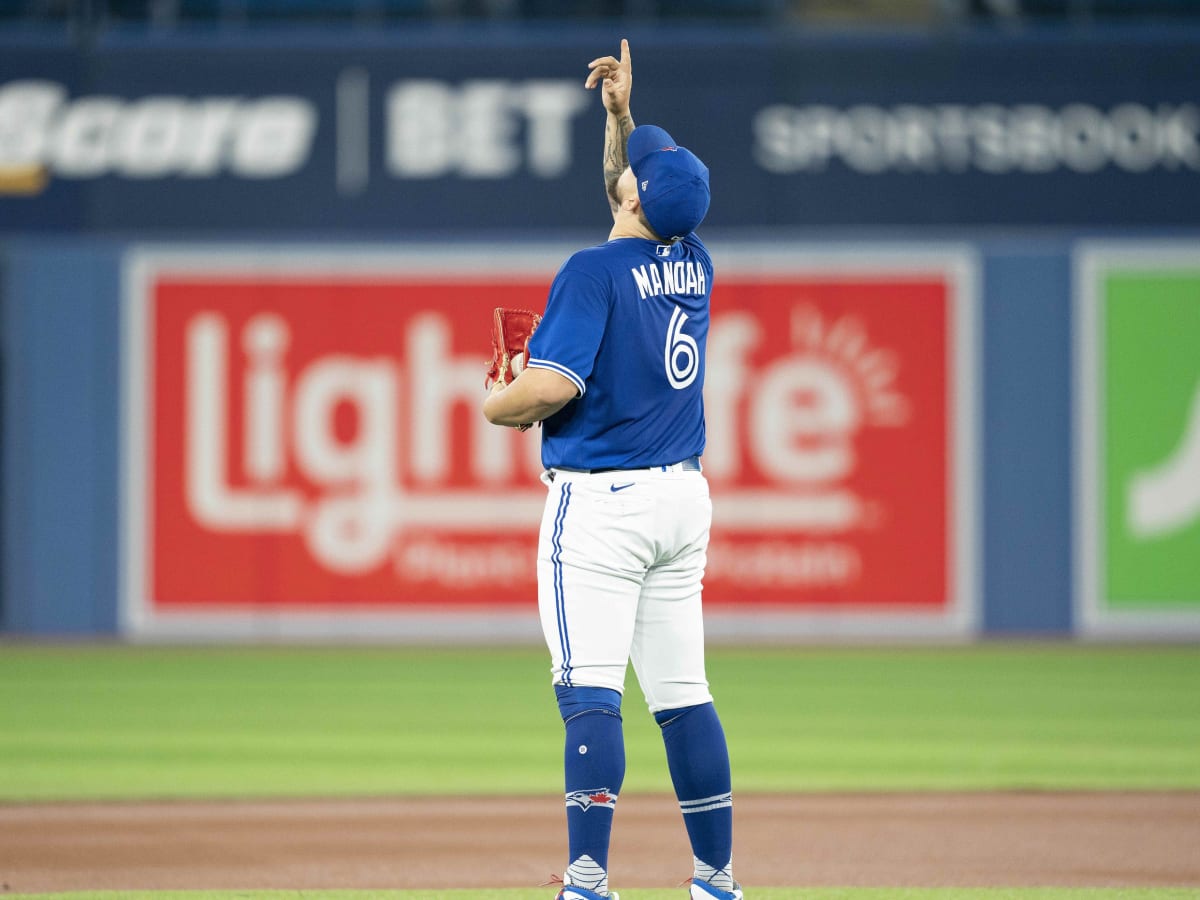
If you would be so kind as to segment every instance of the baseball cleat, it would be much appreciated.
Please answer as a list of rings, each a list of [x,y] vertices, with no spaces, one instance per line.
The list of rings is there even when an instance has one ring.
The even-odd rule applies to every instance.
[[[743,892],[741,886],[735,882],[733,891],[724,891],[704,881],[693,879],[690,888],[690,900],[712,900],[716,898],[720,900],[743,900]]]
[[[569,876],[565,876],[561,879],[556,875],[551,875],[551,883],[562,883],[562,886],[554,900],[620,900],[617,892],[608,892],[602,893],[577,886],[571,884]]]
[[[572,886],[564,886],[557,895],[555,900],[619,900],[619,894],[615,892],[599,893],[584,888]]]

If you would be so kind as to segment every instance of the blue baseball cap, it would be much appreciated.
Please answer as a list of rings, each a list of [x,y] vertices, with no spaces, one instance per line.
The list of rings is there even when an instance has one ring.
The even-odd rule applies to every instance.
[[[710,203],[709,173],[707,167],[692,153],[685,148],[677,146],[673,138],[662,128],[652,125],[642,125],[634,129],[627,142],[627,156],[637,182],[638,195],[645,217],[658,236],[667,241],[685,236],[698,226],[706,214]]]

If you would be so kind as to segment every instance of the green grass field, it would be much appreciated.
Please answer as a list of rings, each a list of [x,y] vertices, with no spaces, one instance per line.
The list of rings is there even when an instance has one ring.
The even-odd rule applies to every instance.
[[[356,648],[5,647],[0,652],[0,800],[309,796],[552,792],[556,788],[562,735],[542,650]],[[1067,645],[983,646],[955,648],[718,650],[710,655],[709,675],[729,735],[737,791],[1200,788],[1200,647],[1084,647]],[[631,673],[625,703],[629,790],[666,790],[669,785],[658,735]]]
[[[560,780],[561,732],[543,651],[360,647],[195,648],[7,645],[0,655],[0,802],[205,797],[280,797],[492,793],[554,793]],[[730,741],[737,792],[1001,789],[1198,789],[1200,777],[1200,646],[983,645],[970,647],[722,649],[710,653],[709,673]],[[1163,900],[1200,896],[1196,889],[831,889],[756,888],[747,900]],[[531,891],[288,891],[102,892],[38,895],[43,900],[524,900]],[[658,735],[631,674],[625,705],[629,791],[664,791],[670,787]],[[634,890],[625,900],[679,900],[682,891]]]

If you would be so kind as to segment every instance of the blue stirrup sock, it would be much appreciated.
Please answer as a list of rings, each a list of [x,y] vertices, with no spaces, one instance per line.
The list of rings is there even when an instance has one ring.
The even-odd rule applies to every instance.
[[[625,772],[625,757],[619,692],[605,688],[556,686],[555,690],[566,731],[564,754],[565,793],[570,861],[565,874],[569,883],[602,894],[608,891],[608,857],[614,810]]]
[[[670,773],[694,855],[694,878],[704,881],[723,891],[733,891],[735,884],[732,872],[732,804],[730,763],[725,735],[713,703],[709,703],[659,712],[654,716],[661,729]]]

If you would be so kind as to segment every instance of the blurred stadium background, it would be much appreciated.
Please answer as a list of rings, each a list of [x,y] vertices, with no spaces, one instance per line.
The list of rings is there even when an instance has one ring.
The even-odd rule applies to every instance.
[[[640,21],[655,20],[708,22],[735,19],[760,26],[784,22],[810,24],[828,21],[870,27],[891,23],[930,24],[967,24],[1001,21],[1011,24],[1090,24],[1103,21],[1132,22],[1184,20],[1198,14],[1193,0],[843,0],[631,0],[375,0],[5,0],[3,10],[7,19],[25,24],[70,22],[83,28],[122,22],[144,25],[171,26],[192,21],[232,24],[251,22],[286,24],[313,18],[376,23],[387,18],[406,18],[419,21],[457,18],[523,21],[538,18],[560,23],[578,19]]]
[[[597,97],[581,89],[586,61],[632,39],[636,120],[661,122],[711,164],[716,198],[704,232],[720,261],[710,362],[710,475],[718,508],[708,594],[714,640],[972,639],[983,636],[1193,640],[1200,635],[1200,40],[1200,3],[1178,0],[0,0],[0,338],[3,355],[0,632],[14,638],[89,636],[143,639],[375,639],[537,643],[531,558],[539,502],[535,438],[488,431],[476,413],[491,305],[536,305],[560,260],[608,230],[598,167],[604,117]]]

